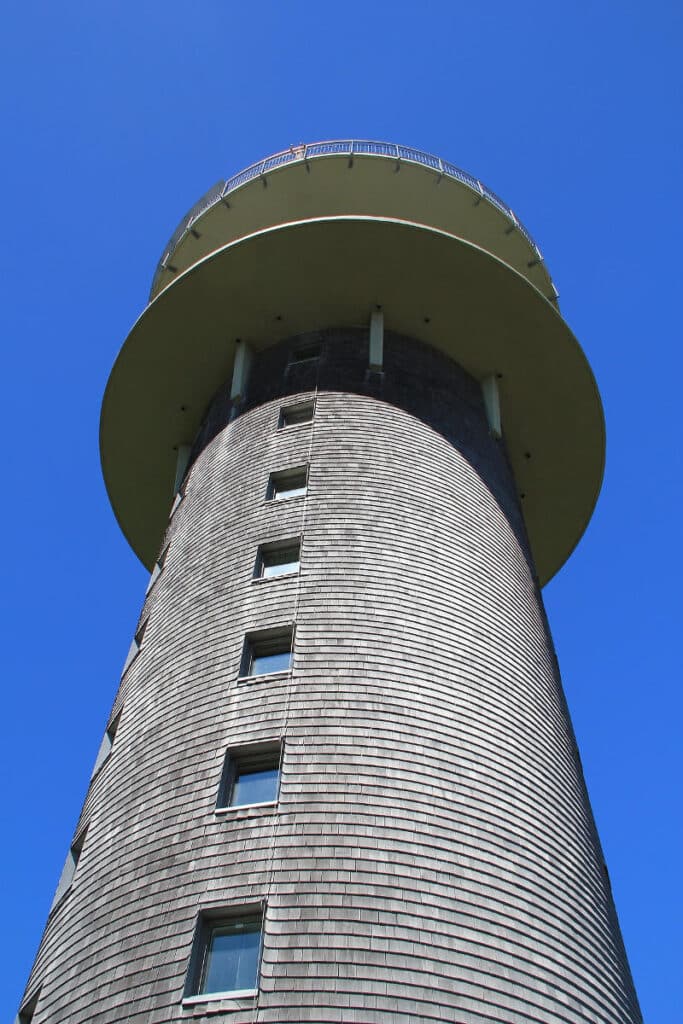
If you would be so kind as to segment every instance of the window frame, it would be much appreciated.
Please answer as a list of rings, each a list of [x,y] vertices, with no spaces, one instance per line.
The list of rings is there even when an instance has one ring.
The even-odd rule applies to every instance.
[[[300,574],[302,540],[301,536],[297,536],[260,544],[257,551],[253,574],[253,580],[263,582]],[[283,564],[296,564],[296,568],[281,572],[266,574],[265,570],[270,567],[266,565],[267,558],[280,552],[290,552],[296,552],[297,558],[288,562],[276,563],[272,565]]]
[[[87,836],[89,825],[89,821],[75,836],[70,846],[57,886],[50,910],[51,914],[71,890],[73,885]]]
[[[250,681],[279,676],[284,676],[291,672],[293,666],[295,633],[293,624],[285,626],[248,632],[244,639],[238,679],[242,681]],[[286,648],[278,649],[279,645],[288,641],[289,661],[287,668],[278,669],[268,672],[253,673],[254,658],[269,656],[268,654],[285,653]]]
[[[266,901],[255,903],[216,908],[205,908],[200,911],[196,921],[194,939],[186,980],[183,1005],[191,1005],[224,999],[254,998],[259,991],[266,915]],[[210,953],[212,938],[219,929],[228,927],[237,923],[250,923],[254,921],[260,921],[258,950],[254,986],[248,989],[228,989],[210,992],[200,991],[205,982]]]
[[[141,648],[146,630],[148,625],[150,616],[148,614],[140,623],[134,635],[134,641],[137,645],[138,650]]]
[[[175,493],[173,499],[169,515],[169,523],[173,518],[178,508],[184,500],[189,479],[189,466],[178,489]]]
[[[92,772],[91,781],[99,772],[111,755],[116,735],[120,722],[123,711],[122,705],[115,715],[111,718],[109,723],[105,730]]]
[[[276,503],[297,498],[303,498],[307,495],[309,478],[309,464],[305,464],[283,470],[272,471],[269,475],[265,501],[271,501]],[[280,485],[285,484],[290,480],[296,480],[303,477],[303,485],[293,486],[289,491],[279,492]]]
[[[277,806],[279,799],[281,783],[284,748],[282,740],[267,740],[253,743],[228,747],[225,756],[217,795],[215,811],[219,815],[252,808]],[[277,769],[277,777],[274,796],[271,800],[243,803],[232,803],[235,785],[241,774],[250,774],[239,769],[245,766],[258,772],[260,766]]]
[[[171,543],[169,539],[163,546],[154,564],[152,572],[149,579],[145,593],[145,597],[147,597],[161,575],[163,571]]]
[[[15,1024],[31,1024],[37,1008],[41,993],[42,984],[23,1001],[20,1007],[15,1020]]]
[[[139,623],[132,641],[121,673],[122,677],[126,674],[130,667],[136,659],[142,647],[144,637],[150,618],[149,612]]]
[[[278,422],[278,429],[283,430],[298,426],[304,426],[312,423],[315,415],[315,399],[307,399],[287,405],[280,406]],[[297,417],[310,411],[310,415],[303,419],[295,418],[292,422],[288,422],[288,418],[292,415]]]

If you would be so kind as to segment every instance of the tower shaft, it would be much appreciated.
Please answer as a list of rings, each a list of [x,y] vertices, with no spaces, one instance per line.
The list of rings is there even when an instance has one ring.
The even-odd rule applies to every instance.
[[[368,371],[368,330],[336,330],[283,342],[254,359],[250,400],[231,402],[227,385],[212,404],[165,537],[163,565],[145,601],[141,647],[125,673],[113,715],[120,715],[114,746],[93,782],[81,823],[89,827],[72,890],[54,913],[34,977],[49,965],[37,1020],[169,1021],[210,1011],[229,1021],[521,1021],[636,1021],[638,1016],[512,478],[502,442],[492,437],[479,384],[444,356],[409,338],[385,336],[383,373]],[[256,992],[198,993],[191,954],[200,919],[230,920],[248,914],[261,921],[262,952]],[[222,807],[226,754],[278,748],[279,792],[273,801]],[[255,676],[244,662],[244,644],[285,634],[293,638],[291,668]],[[299,544],[299,570],[268,577],[259,572],[259,551]],[[305,470],[305,493],[269,498],[269,481]],[[309,407],[311,420],[286,425],[287,410]]]

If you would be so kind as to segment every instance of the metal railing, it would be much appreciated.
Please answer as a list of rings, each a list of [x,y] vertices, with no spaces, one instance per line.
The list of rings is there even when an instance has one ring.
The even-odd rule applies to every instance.
[[[382,142],[366,140],[333,140],[303,145],[297,145],[259,161],[226,180],[221,180],[206,193],[188,212],[182,219],[167,244],[155,272],[150,295],[150,300],[155,292],[162,272],[167,268],[172,269],[172,256],[179,243],[206,210],[224,200],[233,192],[249,181],[263,176],[276,167],[295,162],[306,163],[310,160],[333,155],[343,155],[351,159],[357,155],[370,155],[393,159],[399,164],[403,162],[419,164],[430,168],[442,176],[455,179],[471,189],[477,196],[488,201],[507,217],[525,238],[535,252],[534,262],[542,262],[542,255],[532,236],[517,218],[511,208],[480,181],[454,165],[435,156],[413,148]]]

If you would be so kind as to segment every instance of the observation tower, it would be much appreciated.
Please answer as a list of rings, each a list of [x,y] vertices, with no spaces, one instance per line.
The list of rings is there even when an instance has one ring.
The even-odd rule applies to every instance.
[[[557,294],[537,245],[507,205],[474,178],[438,158],[390,143],[343,141],[292,147],[215,186],[182,221],[157,267],[149,303],[125,342],[108,381],[101,417],[102,467],[115,516],[151,577],[95,769],[19,1014],[23,1024],[201,1021],[510,1024],[636,1024],[640,1017],[539,590],[561,568],[586,528],[599,492],[605,454],[601,401],[588,362],[558,310]]]

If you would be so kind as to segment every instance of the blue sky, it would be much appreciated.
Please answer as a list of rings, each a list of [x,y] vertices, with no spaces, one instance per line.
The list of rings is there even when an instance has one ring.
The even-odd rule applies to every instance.
[[[5,712],[0,723],[4,883],[0,1011],[11,1019],[26,980],[80,807],[142,599],[147,577],[117,529],[102,483],[98,454],[98,407],[117,350],[144,304],[157,258],[183,212],[216,180],[294,142],[340,137],[389,139],[434,152],[477,175],[509,203],[538,240],[560,292],[561,311],[584,346],[603,395],[608,431],[607,469],[601,498],[586,537],[544,595],[637,988],[648,1024],[671,1024],[683,1018],[680,981],[681,745],[680,591],[681,559],[679,254],[681,246],[681,8],[672,2],[508,3],[405,2],[285,3],[70,2],[10,4],[3,14],[2,107],[4,227],[0,250],[5,373],[2,405],[5,495],[2,503]]]

